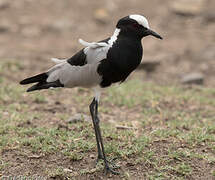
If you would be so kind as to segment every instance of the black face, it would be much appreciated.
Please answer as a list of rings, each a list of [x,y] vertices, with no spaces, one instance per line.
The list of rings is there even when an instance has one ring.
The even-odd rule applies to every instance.
[[[151,35],[157,38],[162,39],[162,37],[160,35],[153,31],[139,24],[136,20],[129,18],[129,16],[127,16],[119,20],[116,27],[120,29],[124,34],[134,36],[141,39],[141,38],[146,37],[146,36]]]

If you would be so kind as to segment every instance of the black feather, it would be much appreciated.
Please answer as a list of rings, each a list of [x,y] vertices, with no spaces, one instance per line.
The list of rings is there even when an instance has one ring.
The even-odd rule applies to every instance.
[[[36,90],[47,89],[53,87],[51,88],[64,87],[64,85],[59,82],[61,81],[58,80],[53,82],[47,82],[49,83],[45,82],[40,82],[35,85],[34,85],[31,87],[27,89],[27,92],[35,91]]]
[[[68,63],[75,66],[82,66],[86,64],[87,63],[86,60],[86,54],[84,53],[84,49],[81,50],[73,56],[67,60]]]
[[[84,48],[78,52],[70,58],[66,60],[68,61],[67,62],[73,66],[82,66],[86,64],[87,64],[86,57],[86,55],[84,51],[85,48]],[[110,38],[105,39],[98,42],[105,42],[107,43]]]
[[[22,85],[38,82],[45,82],[48,77],[49,76],[45,73],[41,73],[43,74],[36,75],[32,77],[28,78],[25,79],[20,82],[21,86]]]
[[[99,65],[97,69],[97,72],[102,76],[102,80],[100,84],[101,87],[107,87],[111,85],[112,83],[121,82],[125,81],[126,79],[132,71],[136,69],[139,64],[140,64],[142,56],[142,47],[141,43],[142,42],[137,39],[132,39],[122,36],[123,37],[118,36],[118,39],[108,51],[106,59],[101,60]]]

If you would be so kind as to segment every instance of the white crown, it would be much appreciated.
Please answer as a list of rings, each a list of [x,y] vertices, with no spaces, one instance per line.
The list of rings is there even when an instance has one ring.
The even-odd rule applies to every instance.
[[[144,16],[135,14],[134,15],[130,15],[129,18],[136,20],[138,23],[144,27],[149,29],[149,26],[148,21]]]

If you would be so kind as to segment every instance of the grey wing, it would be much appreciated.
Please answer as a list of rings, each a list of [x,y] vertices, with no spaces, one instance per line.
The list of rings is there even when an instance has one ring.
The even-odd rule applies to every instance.
[[[82,43],[87,46],[83,49],[70,58],[68,59],[60,60],[56,58],[51,59],[57,64],[46,72],[27,78],[21,81],[20,84],[26,84],[37,83],[28,89],[27,91],[32,91],[51,88],[52,87],[56,88],[59,87],[67,87],[71,88],[76,86],[89,87],[99,85],[101,81],[101,76],[98,74],[97,69],[100,61],[106,57],[106,53],[108,50],[108,44],[104,42],[94,43],[88,43],[82,40]]]
[[[90,87],[95,86],[99,84],[101,80],[101,78],[97,72],[97,70],[98,64],[87,64],[83,66],[73,66],[68,63],[69,62],[63,62],[65,63],[58,64],[52,68],[47,72],[48,75],[47,82],[54,82],[58,80],[66,87],[71,88],[79,86],[84,87]]]
[[[86,46],[83,51],[86,55],[86,60],[88,64],[90,64],[97,63],[106,58],[108,50],[109,50],[110,46],[107,42],[108,39],[98,42],[94,42],[90,43],[82,40],[83,39],[79,39],[79,41],[82,45]]]
[[[84,45],[87,46],[79,52],[69,59],[58,64],[52,68],[48,71],[48,75],[47,82],[53,82],[59,80],[64,86],[65,87],[70,87],[70,88],[78,86],[87,87],[96,86],[94,85],[99,85],[101,81],[101,76],[98,74],[97,69],[99,64],[101,60],[105,59],[109,48],[110,48],[108,44],[106,42],[90,43],[86,42],[82,40],[78,40]]]

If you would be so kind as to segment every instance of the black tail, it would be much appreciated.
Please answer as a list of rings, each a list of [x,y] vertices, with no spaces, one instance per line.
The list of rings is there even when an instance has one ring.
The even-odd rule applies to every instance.
[[[48,77],[47,73],[43,73],[29,78],[27,78],[21,81],[20,84],[23,85],[27,84],[36,83],[36,82],[38,83],[34,85],[27,89],[27,92],[38,90],[45,89],[47,89],[51,87],[55,88],[58,87],[64,87],[64,85],[60,83],[60,81],[59,80],[52,82],[48,82],[46,81]]]
[[[28,78],[25,79],[20,82],[21,86],[22,85],[38,82],[45,82],[48,77],[49,76],[45,73],[41,73],[43,74],[36,75],[32,77]]]

